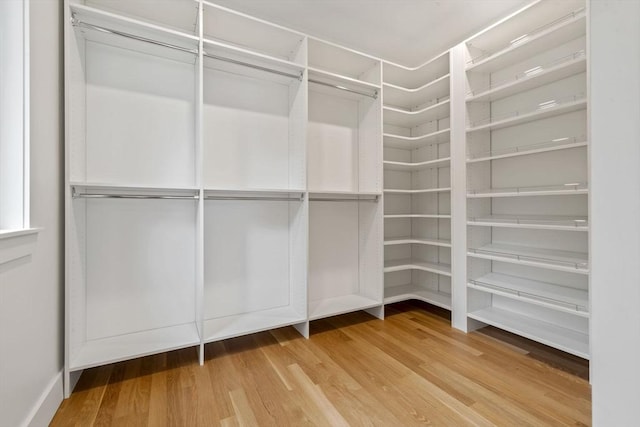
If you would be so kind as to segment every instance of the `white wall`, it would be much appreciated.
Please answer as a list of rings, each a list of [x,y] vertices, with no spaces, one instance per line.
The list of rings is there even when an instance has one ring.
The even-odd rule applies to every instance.
[[[640,24],[640,0],[590,0],[589,33],[590,37],[591,131],[591,221],[592,225],[591,252],[592,355],[593,419],[595,426],[637,426],[640,421]]]
[[[62,398],[61,370],[63,363],[63,209],[62,201],[63,162],[62,49],[62,2],[55,0],[30,0],[31,90],[31,226],[44,229],[38,235],[34,253],[29,257],[0,265],[0,426],[19,426],[32,421],[32,425],[45,425]]]

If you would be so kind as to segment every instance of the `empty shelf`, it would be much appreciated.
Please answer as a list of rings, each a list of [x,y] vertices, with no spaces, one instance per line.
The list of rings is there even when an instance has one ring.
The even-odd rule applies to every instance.
[[[552,151],[569,149],[581,147],[586,147],[588,144],[585,137],[563,137],[547,141],[523,146],[519,146],[480,152],[475,154],[467,159],[467,163],[473,163],[500,159],[542,153]]]
[[[306,321],[306,317],[288,306],[284,306],[255,312],[245,313],[214,319],[209,319],[204,321],[204,342],[210,342],[276,328],[301,323]]]
[[[547,186],[527,187],[499,188],[475,190],[471,190],[466,197],[471,198],[485,198],[508,197],[548,196],[551,195],[571,195],[588,194],[588,188],[586,183],[569,183],[568,184]]]
[[[484,216],[469,218],[467,224],[475,226],[500,227],[505,228],[517,228],[576,231],[588,231],[588,222],[587,217],[577,216],[556,216],[534,215],[488,215]]]
[[[432,168],[446,167],[450,167],[450,156],[445,158],[432,160],[421,162],[411,163],[407,162],[385,161],[383,162],[384,168],[388,170],[405,171],[413,171]]]
[[[446,100],[433,105],[416,110],[406,110],[392,106],[386,105],[383,108],[383,123],[407,128],[411,128],[437,120],[449,117],[450,113],[450,104],[449,100]]]
[[[395,237],[385,238],[384,245],[391,245],[414,244],[418,244],[434,246],[445,247],[451,247],[451,240],[426,238],[408,236],[406,237]]]
[[[425,104],[427,101],[445,97],[449,95],[449,76],[448,74],[415,89],[411,89],[388,83],[383,83],[384,97],[385,103],[407,109],[415,109],[417,106]]]
[[[381,306],[382,302],[377,300],[359,295],[355,295],[351,294],[314,301],[309,301],[309,320],[315,320],[328,317],[366,309],[374,307]]]
[[[418,285],[410,284],[400,286],[386,287],[385,290],[384,304],[389,304],[413,299],[420,300],[445,309],[450,310],[451,308],[451,295],[440,291],[427,289]]]
[[[491,243],[478,248],[468,248],[468,256],[478,258],[537,267],[555,270],[585,274],[589,274],[588,263],[588,257],[587,253],[560,250],[536,248],[496,243]]]
[[[447,276],[451,276],[451,266],[448,264],[440,263],[436,263],[414,259],[402,259],[398,260],[393,260],[385,261],[384,266],[384,272],[387,273],[408,270],[419,270],[441,274]]]
[[[469,280],[468,287],[484,292],[500,295],[511,298],[584,317],[589,317],[589,310],[588,291],[534,280],[497,273],[489,273],[477,279]]]
[[[405,136],[392,133],[383,133],[384,141],[384,145],[388,147],[404,149],[411,149],[425,146],[433,144],[448,143],[450,140],[450,128],[443,129],[417,136]]]
[[[589,342],[588,335],[580,332],[542,321],[513,312],[491,307],[469,312],[468,317],[479,321],[539,342],[586,359],[589,359]]]

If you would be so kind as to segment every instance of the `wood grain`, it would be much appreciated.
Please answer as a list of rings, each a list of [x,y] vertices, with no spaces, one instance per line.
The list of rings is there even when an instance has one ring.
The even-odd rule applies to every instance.
[[[306,425],[329,426],[404,426],[429,424],[439,426],[512,426],[591,425],[591,390],[587,379],[588,363],[582,360],[539,344],[490,327],[468,334],[452,329],[444,311],[423,304],[403,303],[387,307],[384,322],[361,312],[313,322],[309,341],[301,338],[293,328],[285,328],[208,344],[205,349],[205,366],[199,366],[195,347],[91,369],[84,372],[73,395],[62,403],[51,426],[293,426]]]

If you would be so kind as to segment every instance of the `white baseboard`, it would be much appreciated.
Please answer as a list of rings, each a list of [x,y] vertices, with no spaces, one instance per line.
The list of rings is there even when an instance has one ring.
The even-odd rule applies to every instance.
[[[60,405],[63,399],[63,375],[62,371],[56,375],[44,390],[22,425],[25,427],[44,427],[48,426]]]

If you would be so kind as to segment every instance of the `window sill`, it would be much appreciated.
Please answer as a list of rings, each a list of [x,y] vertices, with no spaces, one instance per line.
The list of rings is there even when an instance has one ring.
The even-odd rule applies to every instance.
[[[30,228],[28,229],[12,230],[0,231],[0,265],[2,265],[19,259],[31,256],[35,250],[38,234],[42,229],[40,228]]]

